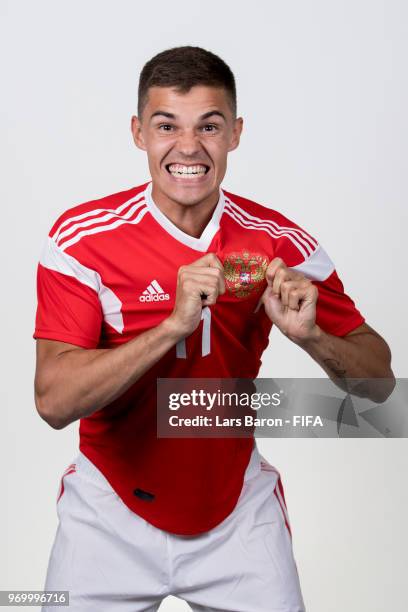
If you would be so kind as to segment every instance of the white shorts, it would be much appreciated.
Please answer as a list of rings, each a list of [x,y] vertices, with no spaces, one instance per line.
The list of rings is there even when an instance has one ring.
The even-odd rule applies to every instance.
[[[57,504],[59,524],[50,557],[45,590],[68,590],[70,594],[70,612],[155,612],[166,595],[173,595],[186,601],[194,612],[305,612],[293,550],[289,521],[279,474],[259,453],[255,444],[245,475],[244,484],[236,507],[226,519],[210,531],[194,536],[175,535],[159,529],[128,509],[99,470],[81,452],[62,475]],[[42,607],[43,612],[56,611],[57,607]]]

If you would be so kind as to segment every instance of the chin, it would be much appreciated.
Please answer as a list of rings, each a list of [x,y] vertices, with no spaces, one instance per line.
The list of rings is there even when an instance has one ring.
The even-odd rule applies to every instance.
[[[198,196],[194,199],[191,195],[189,198],[179,199],[180,204],[184,205],[185,206],[192,206],[200,204],[202,202],[212,195],[211,193],[208,193],[200,197]],[[218,201],[218,196],[217,194],[217,198],[213,205],[215,205]]]
[[[195,192],[186,193],[181,190],[177,190],[171,197],[180,204],[186,206],[193,206],[201,202],[211,194],[206,192],[204,193]]]
[[[218,187],[208,188],[204,189],[197,186],[188,185],[187,187],[181,186],[173,187],[169,189],[167,186],[162,192],[169,198],[184,206],[192,206],[197,204],[209,197],[216,191],[218,192]]]

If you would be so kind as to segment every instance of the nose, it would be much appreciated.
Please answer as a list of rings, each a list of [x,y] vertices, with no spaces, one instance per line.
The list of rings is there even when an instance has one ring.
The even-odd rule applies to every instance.
[[[177,148],[180,153],[187,157],[191,157],[195,155],[199,151],[201,147],[199,140],[196,133],[192,130],[183,130],[179,135],[177,143]]]

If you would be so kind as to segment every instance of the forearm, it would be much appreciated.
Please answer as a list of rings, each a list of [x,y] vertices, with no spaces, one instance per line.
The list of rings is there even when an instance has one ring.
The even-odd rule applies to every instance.
[[[60,353],[53,362],[52,367],[48,368],[46,380],[42,380],[41,387],[40,401],[44,419],[55,428],[60,429],[80,418],[87,416],[107,405],[120,396],[162,357],[179,340],[167,318],[160,325],[113,349],[75,349]]]
[[[334,336],[323,331],[320,327],[316,326],[315,332],[311,338],[302,342],[297,342],[324,370],[335,384],[344,390],[358,396],[368,398],[378,402],[385,401],[392,391],[395,385],[395,381],[391,366],[391,354],[387,343],[377,334],[363,332],[343,337]]]

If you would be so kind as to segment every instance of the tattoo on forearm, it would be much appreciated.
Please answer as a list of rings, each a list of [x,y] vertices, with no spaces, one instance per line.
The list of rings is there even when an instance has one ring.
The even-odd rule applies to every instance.
[[[349,381],[346,377],[347,371],[346,369],[342,368],[340,362],[334,359],[324,359],[323,362],[329,372],[330,378],[335,379],[333,382],[342,389],[349,393]],[[330,373],[334,375],[333,378],[330,375]]]

